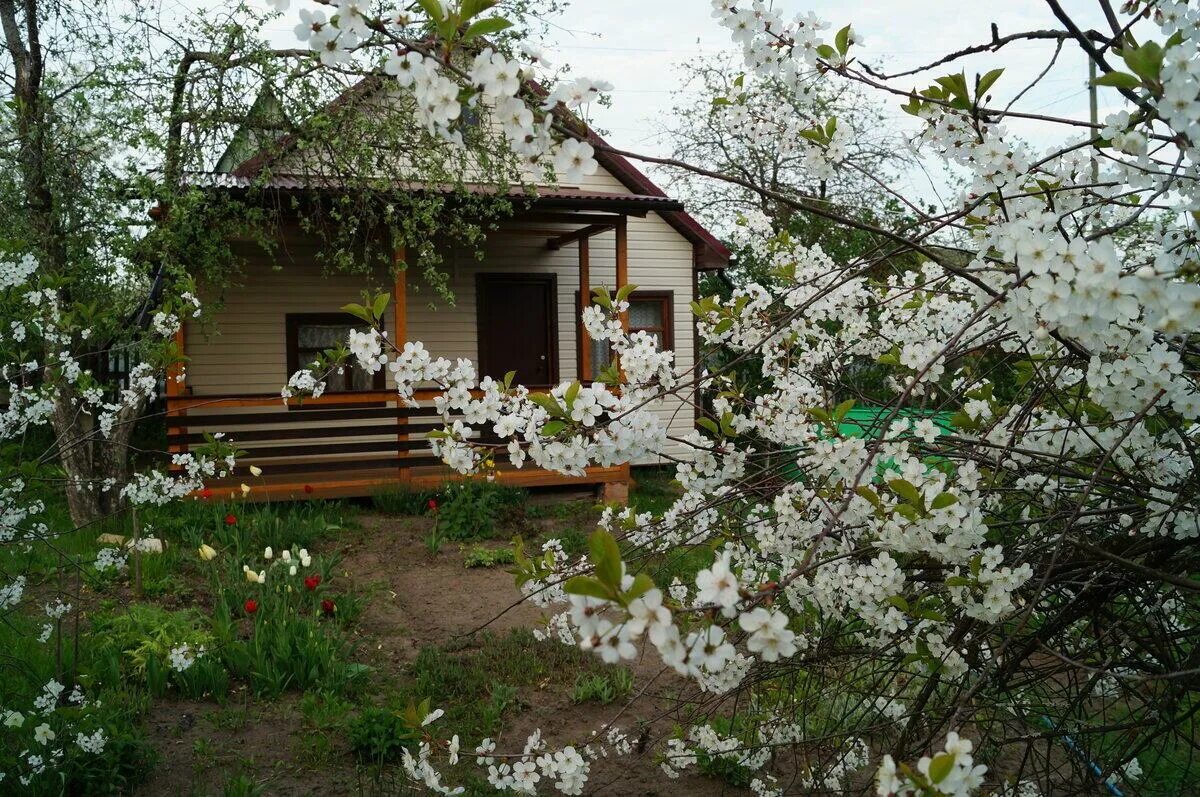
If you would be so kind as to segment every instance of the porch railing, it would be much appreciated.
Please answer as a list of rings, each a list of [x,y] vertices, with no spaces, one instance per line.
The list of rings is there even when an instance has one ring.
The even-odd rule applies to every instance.
[[[221,432],[242,452],[233,473],[208,485],[216,488],[236,490],[241,482],[251,483],[255,496],[368,495],[378,488],[397,483],[431,486],[459,477],[431,452],[429,433],[445,427],[432,402],[440,391],[420,390],[414,396],[419,406],[401,406],[395,392],[379,391],[327,394],[317,399],[289,400],[286,407],[278,394],[181,395],[167,396],[167,439],[171,452],[185,452],[205,442],[209,434]],[[520,471],[501,465],[496,475],[500,481],[528,486],[623,483],[628,480],[628,467],[592,468],[583,477],[565,477],[528,465]],[[262,468],[261,476],[251,477],[250,466]]]

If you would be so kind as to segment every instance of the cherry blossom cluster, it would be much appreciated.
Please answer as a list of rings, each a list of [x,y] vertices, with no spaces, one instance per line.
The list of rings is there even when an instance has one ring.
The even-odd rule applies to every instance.
[[[547,90],[531,88],[539,66],[546,66],[545,58],[532,48],[523,48],[514,58],[487,45],[480,49],[468,65],[447,62],[411,43],[419,41],[421,17],[405,11],[382,18],[373,18],[370,4],[359,0],[331,0],[333,15],[327,19],[322,10],[300,9],[295,34],[314,51],[325,65],[334,66],[353,64],[356,53],[385,50],[380,70],[395,79],[397,86],[411,92],[418,121],[434,136],[462,147],[466,115],[480,111],[494,121],[512,153],[539,174],[550,168],[560,181],[575,184],[598,169],[592,145],[583,140],[554,134],[555,109],[560,106],[572,112],[598,99],[613,88],[608,82],[579,78]],[[276,0],[275,6],[283,11],[288,0]],[[530,93],[541,93],[540,102],[531,102]]]

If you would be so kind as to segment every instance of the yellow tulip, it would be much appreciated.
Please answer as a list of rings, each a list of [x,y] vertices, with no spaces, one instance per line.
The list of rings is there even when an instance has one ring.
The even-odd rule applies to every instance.
[[[217,551],[212,547],[207,544],[201,544],[197,550],[200,558],[205,561],[210,561],[217,556]]]
[[[247,495],[251,489],[249,485],[243,483],[240,485],[243,496]]]
[[[256,477],[260,477],[263,472],[261,468],[252,464],[249,468],[251,474]]]

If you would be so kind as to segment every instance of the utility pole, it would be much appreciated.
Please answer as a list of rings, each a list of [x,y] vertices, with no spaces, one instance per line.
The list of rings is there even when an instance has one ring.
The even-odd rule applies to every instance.
[[[1093,127],[1093,135],[1095,135],[1095,127],[1098,123],[1098,89],[1096,85],[1097,71],[1096,61],[1088,54],[1088,66],[1089,78],[1088,82],[1090,113],[1090,120]],[[1098,155],[1094,149],[1091,158],[1091,174],[1093,186],[1099,183],[1099,170]]]

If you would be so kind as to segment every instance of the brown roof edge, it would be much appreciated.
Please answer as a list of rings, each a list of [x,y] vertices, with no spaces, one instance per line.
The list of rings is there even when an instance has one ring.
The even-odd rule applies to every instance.
[[[596,148],[596,160],[634,194],[667,197],[666,193],[644,173],[623,156],[613,152],[610,145],[574,114],[560,109],[560,114],[570,120]],[[698,270],[714,270],[727,267],[732,257],[730,250],[697,220],[684,210],[658,211],[661,218],[685,238],[698,247],[694,257],[694,267]],[[271,158],[296,144],[296,136],[286,133],[276,141],[274,147],[264,150],[235,167],[233,174],[239,177],[249,177],[261,170]],[[331,108],[344,104],[380,85],[382,79],[377,75],[362,80],[346,90],[331,103]],[[525,85],[537,96],[546,96],[546,90],[535,81],[529,80]]]
[[[731,251],[697,220],[685,211],[670,211],[658,213],[664,220],[688,240],[700,247],[695,258],[695,267],[700,270],[713,270],[727,267],[731,258]],[[589,128],[585,127],[587,138],[596,148],[596,160],[610,172],[627,188],[635,193],[667,197],[666,193],[644,173],[623,156],[613,151],[604,139]]]

